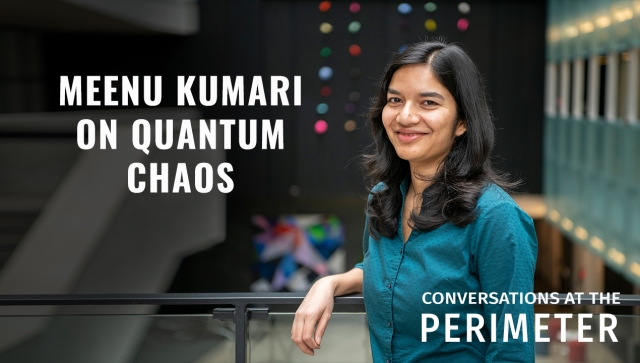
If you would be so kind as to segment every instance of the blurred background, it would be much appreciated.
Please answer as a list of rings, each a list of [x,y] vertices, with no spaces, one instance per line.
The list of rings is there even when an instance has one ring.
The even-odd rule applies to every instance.
[[[599,291],[638,293],[640,272],[640,132],[637,125],[640,75],[640,2],[634,0],[446,1],[401,3],[397,1],[147,0],[0,0],[0,294],[35,294],[305,291],[318,276],[345,271],[361,260],[366,184],[358,158],[372,141],[365,115],[386,64],[409,44],[438,37],[460,44],[477,64],[485,80],[498,134],[493,159],[497,167],[524,181],[514,198],[535,221],[540,242],[535,287],[538,292]],[[148,156],[131,147],[131,124],[138,119],[174,119],[176,139],[181,119],[251,119],[284,119],[284,150],[241,150],[234,127],[231,150],[152,150]],[[247,93],[253,76],[262,75],[267,89],[269,76],[302,77],[302,106],[177,107],[177,76],[244,76]],[[60,80],[60,76],[162,76],[162,103],[157,107],[60,106]],[[234,165],[232,193],[150,193],[132,194],[127,187],[127,167],[132,163],[168,163],[172,181],[176,163],[187,163],[191,181],[195,165],[203,161],[215,166],[225,161]],[[77,145],[76,124],[83,119],[118,119],[118,149],[81,151]],[[24,333],[4,329],[2,348],[7,362],[33,349],[31,338],[42,332],[43,322],[19,323]],[[145,353],[150,340],[122,349],[122,361],[158,361]],[[126,312],[162,314],[207,312],[207,308],[137,307]],[[635,361],[634,349],[615,349],[608,361]],[[633,313],[631,308],[588,307],[593,312]],[[151,326],[162,332],[161,323],[131,323],[127,332]],[[59,313],[96,313],[96,308],[63,308]],[[39,314],[57,312],[51,307],[40,307]],[[25,312],[20,307],[6,310],[7,315]]]

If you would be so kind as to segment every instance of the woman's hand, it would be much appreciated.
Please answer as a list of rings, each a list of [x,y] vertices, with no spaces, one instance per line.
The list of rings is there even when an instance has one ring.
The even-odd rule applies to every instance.
[[[291,334],[291,338],[302,352],[314,356],[314,349],[319,349],[321,340],[333,310],[334,302],[334,297],[336,288],[334,276],[327,276],[317,281],[310,289],[302,303],[296,311]]]

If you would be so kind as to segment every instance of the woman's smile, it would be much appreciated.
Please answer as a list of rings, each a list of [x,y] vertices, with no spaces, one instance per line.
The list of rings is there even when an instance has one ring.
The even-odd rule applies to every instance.
[[[428,135],[428,133],[427,132],[423,132],[411,130],[397,130],[396,134],[400,142],[405,143],[411,143],[419,140]]]

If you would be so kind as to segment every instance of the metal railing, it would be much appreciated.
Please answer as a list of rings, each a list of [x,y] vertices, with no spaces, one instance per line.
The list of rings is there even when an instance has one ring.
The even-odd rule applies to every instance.
[[[276,308],[276,310],[294,312],[302,302],[306,293],[190,293],[186,294],[103,294],[51,295],[0,295],[0,306],[23,306],[46,305],[68,306],[77,305],[157,305],[190,306],[213,306],[212,317],[224,321],[233,321],[235,328],[235,361],[245,363],[248,359],[248,325],[251,320],[267,320],[269,313],[269,308]],[[362,294],[355,294],[347,296],[336,297],[334,301],[335,305],[334,311],[365,312]]]
[[[0,295],[0,306],[34,306],[38,305],[55,306],[93,305],[100,306],[116,305],[199,306],[207,306],[212,307],[212,318],[224,321],[232,321],[235,327],[235,362],[248,362],[248,326],[251,320],[267,320],[270,311],[294,312],[305,297],[305,293],[189,293],[187,294],[108,294],[66,295]],[[365,312],[364,301],[361,294],[354,294],[335,298],[334,312]],[[640,306],[640,295],[620,295],[617,306]],[[614,305],[611,303],[593,303],[587,298],[579,305]],[[566,295],[560,294],[559,299],[562,303],[565,299]],[[538,305],[544,305],[543,301],[538,301]]]

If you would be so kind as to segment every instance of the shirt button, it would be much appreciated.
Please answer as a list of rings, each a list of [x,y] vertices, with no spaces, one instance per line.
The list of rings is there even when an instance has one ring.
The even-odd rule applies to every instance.
[[[390,326],[391,328],[391,323],[389,320],[387,323],[389,328]]]
[[[391,288],[391,283],[387,283],[389,284],[387,285],[390,290]]]
[[[399,251],[401,255],[403,252],[403,248],[400,248]]]

